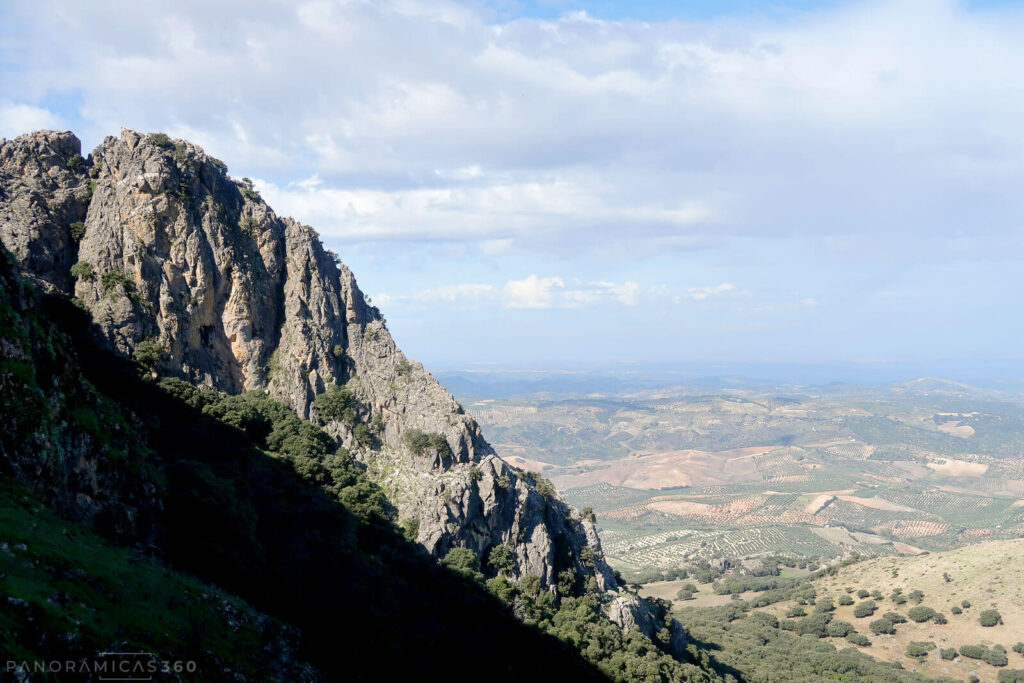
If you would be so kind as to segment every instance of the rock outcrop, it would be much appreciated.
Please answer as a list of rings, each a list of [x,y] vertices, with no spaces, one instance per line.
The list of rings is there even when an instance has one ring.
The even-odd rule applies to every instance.
[[[47,285],[76,296],[114,348],[200,386],[229,392],[264,391],[289,404],[301,416],[319,421],[364,464],[386,491],[410,534],[438,558],[457,545],[473,549],[486,563],[495,547],[504,546],[513,564],[504,571],[514,576],[537,575],[550,587],[561,581],[595,582],[601,590],[617,589],[592,522],[558,499],[550,483],[512,467],[495,454],[476,423],[420,364],[409,361],[394,344],[380,311],[365,299],[348,267],[322,245],[314,229],[275,214],[247,179],[232,180],[223,164],[189,142],[123,129],[119,137],[109,137],[84,161],[77,138],[67,132],[41,132],[0,143],[0,237],[29,273]],[[352,403],[349,418],[320,416],[315,397],[342,387]],[[623,604],[617,608],[620,625],[646,628],[634,610]]]
[[[0,226],[0,241],[18,260],[29,273],[37,275],[45,286],[67,291],[71,284],[70,269],[77,257],[77,245],[71,226],[84,220],[90,196],[89,179],[79,140],[70,132],[41,131],[7,142],[0,140]]]

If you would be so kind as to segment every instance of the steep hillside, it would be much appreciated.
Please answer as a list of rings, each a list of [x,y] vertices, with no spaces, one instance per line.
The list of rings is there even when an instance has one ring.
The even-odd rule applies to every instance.
[[[687,657],[683,630],[665,611],[620,590],[604,559],[593,521],[559,500],[550,482],[511,467],[493,453],[474,421],[428,373],[398,352],[377,309],[367,305],[348,269],[323,248],[312,229],[275,215],[246,180],[232,181],[223,164],[190,143],[125,130],[82,159],[77,138],[68,133],[42,132],[0,143],[0,232],[3,278],[2,454],[6,470],[61,514],[117,542],[146,548],[173,567],[216,584],[302,631],[304,652],[326,674],[370,672],[377,657],[380,670],[444,670],[443,661],[424,662],[471,622],[474,636],[518,652],[535,652],[529,665],[476,648],[463,663],[497,661],[512,672],[567,670],[565,675],[596,675],[574,654],[511,615],[571,643],[615,678],[710,676],[673,660]],[[343,651],[365,655],[355,667],[325,657],[340,638]],[[343,636],[348,611],[361,614],[357,636]]]
[[[73,291],[113,346],[129,356],[148,349],[156,368],[201,386],[231,392],[262,390],[292,406],[300,416],[319,420],[372,471],[420,542],[439,558],[456,545],[468,547],[482,557],[502,544],[511,549],[519,575],[534,574],[550,585],[567,568],[596,579],[602,588],[615,587],[592,524],[495,456],[473,420],[421,365],[409,361],[396,347],[378,310],[367,304],[350,271],[322,246],[313,229],[274,214],[248,182],[231,180],[223,164],[190,143],[124,130],[119,138],[108,137],[85,162],[76,154],[77,141],[68,133],[38,133],[5,143],[1,155],[4,192],[22,198],[8,206],[0,231],[4,244],[17,253],[62,254],[60,258],[23,258],[24,266],[41,281],[62,287],[74,273]],[[340,410],[319,409],[314,397],[344,389],[346,406]],[[84,186],[92,201],[49,209],[57,196],[78,197]],[[593,552],[584,563],[580,552],[589,545]]]
[[[524,625],[480,586],[441,567],[417,545],[408,542],[390,525],[386,501],[357,465],[338,451],[326,434],[267,397],[206,394],[177,379],[154,382],[138,366],[108,351],[85,313],[60,296],[40,297],[32,283],[20,277],[6,250],[0,249],[0,470],[0,583],[5,597],[0,610],[0,652],[30,661],[93,660],[108,650],[149,652],[156,658],[193,660],[202,668],[187,680],[237,680],[236,674],[283,681],[328,679],[363,680],[398,679],[411,674],[466,679],[469,671],[487,669],[504,679],[556,675],[596,680],[603,677],[568,646]],[[437,654],[464,640],[469,623],[475,638],[504,645],[502,649],[467,648],[456,665]],[[332,488],[326,493],[305,470],[313,463],[329,468]]]

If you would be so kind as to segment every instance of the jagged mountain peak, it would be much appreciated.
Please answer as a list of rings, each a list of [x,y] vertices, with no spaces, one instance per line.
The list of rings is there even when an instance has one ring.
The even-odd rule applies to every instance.
[[[246,179],[231,179],[224,164],[190,142],[123,129],[118,137],[108,137],[85,160],[72,133],[43,131],[0,143],[0,192],[18,199],[2,203],[0,238],[35,279],[76,297],[114,348],[129,356],[148,356],[160,372],[225,392],[264,391],[290,405],[301,417],[317,419],[362,462],[385,490],[412,536],[439,558],[454,546],[468,547],[485,560],[497,545],[509,549],[517,577],[533,573],[552,586],[567,569],[581,581],[593,579],[601,589],[614,589],[615,581],[604,559],[593,523],[563,502],[548,487],[500,459],[483,437],[479,426],[420,364],[409,361],[395,345],[380,311],[366,301],[349,269],[322,245],[314,229],[275,214]]]

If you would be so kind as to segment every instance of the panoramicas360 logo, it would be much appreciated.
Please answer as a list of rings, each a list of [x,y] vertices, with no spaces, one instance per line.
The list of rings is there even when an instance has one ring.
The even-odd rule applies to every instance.
[[[110,651],[97,653],[94,657],[75,660],[44,659],[24,660],[6,660],[4,668],[7,674],[66,674],[88,675],[100,681],[150,681],[168,675],[197,673],[198,667],[194,660],[166,660],[150,652]]]

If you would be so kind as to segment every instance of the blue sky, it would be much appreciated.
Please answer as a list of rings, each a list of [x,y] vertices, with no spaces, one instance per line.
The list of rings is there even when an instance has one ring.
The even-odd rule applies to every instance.
[[[966,361],[1004,360],[998,367],[1020,367],[1024,281],[1024,88],[1024,2],[942,0],[649,2],[352,0],[90,3],[14,0],[0,7],[0,137],[44,127],[73,128],[88,149],[123,126],[190,138],[227,162],[234,176],[252,176],[273,207],[316,227],[381,307],[400,346],[433,369],[508,367],[617,367],[631,363],[908,361],[939,374]]]

